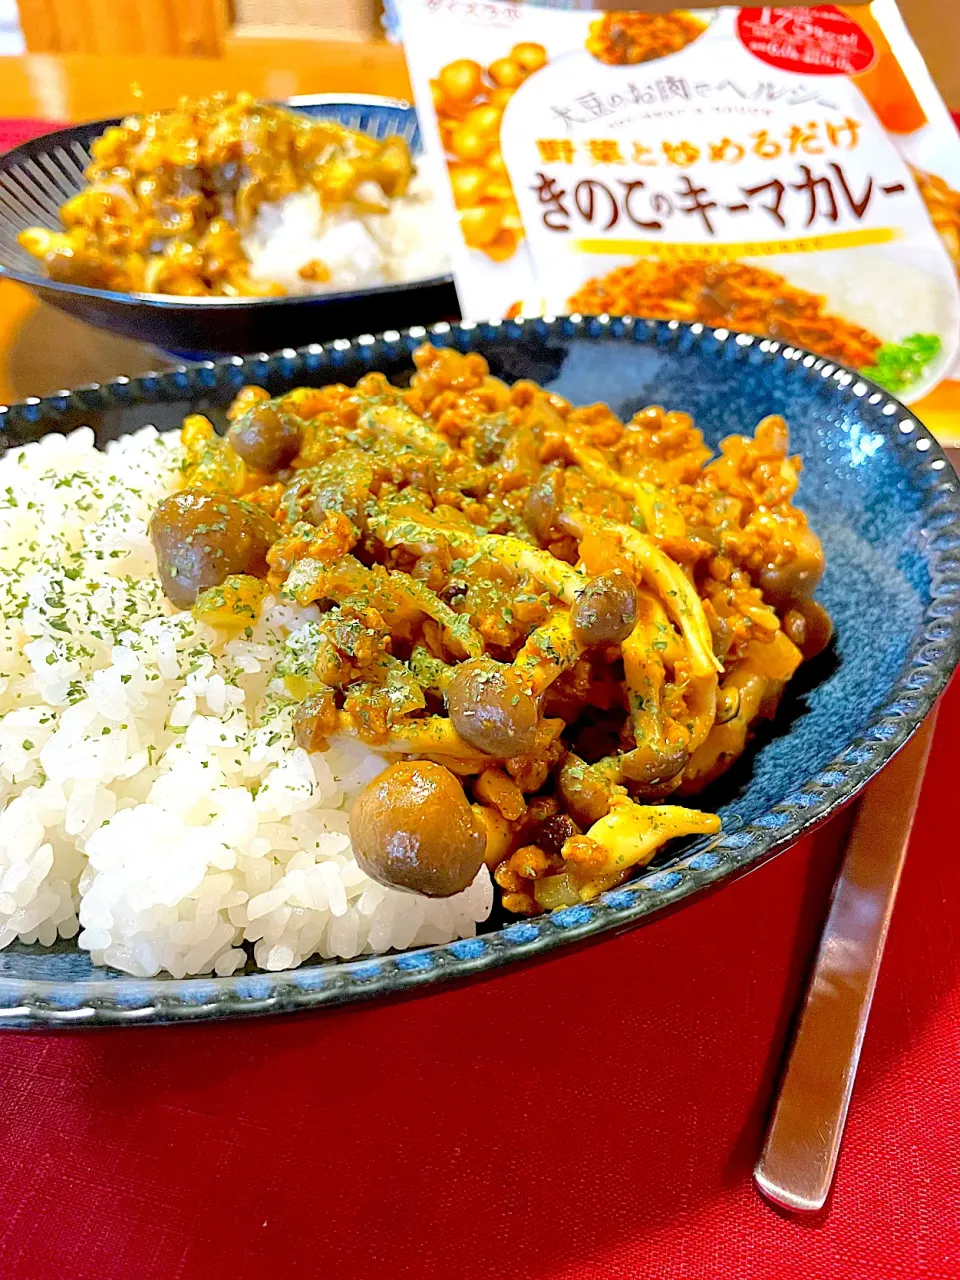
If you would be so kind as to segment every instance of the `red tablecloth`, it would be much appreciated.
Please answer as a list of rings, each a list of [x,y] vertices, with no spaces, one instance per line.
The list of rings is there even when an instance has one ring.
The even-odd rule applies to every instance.
[[[297,1017],[185,1028],[0,1035],[0,1275],[21,1280],[167,1280],[291,1276],[346,1280],[572,1279],[581,1280],[916,1280],[960,1276],[960,936],[960,862],[956,855],[954,755],[960,736],[960,682],[948,695],[880,980],[832,1202],[821,1222],[801,1225],[777,1215],[754,1193],[749,1178],[785,1037],[823,912],[842,833],[835,824],[734,885],[632,934],[467,986],[392,1003]]]
[[[0,152],[8,151],[26,141],[43,135],[66,126],[58,122],[24,118],[0,118]]]
[[[28,1280],[180,1280],[288,1276],[346,1280],[918,1280],[960,1277],[960,936],[960,867],[956,847],[954,756],[960,739],[960,682],[947,696],[879,986],[832,1202],[819,1222],[797,1223],[776,1214],[758,1198],[749,1181],[774,1080],[836,867],[843,819],[737,884],[628,936],[459,988],[398,1002],[301,1017],[198,1027],[0,1036],[0,1276]]]

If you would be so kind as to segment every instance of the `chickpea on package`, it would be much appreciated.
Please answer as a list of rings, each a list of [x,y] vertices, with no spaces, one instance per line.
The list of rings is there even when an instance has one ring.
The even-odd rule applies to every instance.
[[[400,0],[401,28],[428,150],[438,164],[437,185],[452,225],[451,250],[462,311],[468,318],[581,312],[699,321],[781,340],[849,365],[902,398],[948,443],[960,443],[960,137],[892,0],[865,4],[602,13],[487,0]]]

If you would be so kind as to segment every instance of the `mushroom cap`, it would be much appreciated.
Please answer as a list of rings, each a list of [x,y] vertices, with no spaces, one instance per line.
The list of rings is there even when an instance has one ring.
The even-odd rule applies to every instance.
[[[429,761],[403,761],[393,764],[369,783],[355,800],[350,814],[349,827],[354,854],[359,865],[371,878],[384,885],[434,897],[449,897],[470,886],[482,865],[486,842],[484,828],[474,813],[457,778],[443,766]]]

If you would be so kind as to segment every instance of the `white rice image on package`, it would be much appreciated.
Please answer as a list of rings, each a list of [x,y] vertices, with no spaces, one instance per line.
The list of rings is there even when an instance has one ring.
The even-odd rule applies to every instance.
[[[0,458],[0,948],[16,940],[45,944],[74,936],[95,962],[141,976],[233,972],[246,963],[248,942],[258,966],[272,971],[296,966],[312,955],[343,958],[472,936],[491,910],[494,890],[485,867],[468,889],[447,900],[433,900],[380,886],[357,867],[347,833],[348,807],[361,788],[386,766],[382,757],[356,743],[335,743],[327,753],[309,755],[295,744],[291,724],[295,704],[282,681],[309,660],[316,608],[298,609],[269,597],[256,629],[229,642],[188,613],[173,610],[160,589],[147,523],[158,501],[179,486],[179,435],[147,428],[98,451],[90,430],[50,436]]]

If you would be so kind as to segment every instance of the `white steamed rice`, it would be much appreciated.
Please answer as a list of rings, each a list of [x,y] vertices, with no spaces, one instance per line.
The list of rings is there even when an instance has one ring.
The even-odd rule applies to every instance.
[[[448,900],[430,900],[379,886],[364,874],[352,856],[347,821],[352,798],[386,763],[378,754],[348,742],[311,756],[296,746],[291,727],[293,704],[273,667],[292,674],[303,661],[317,613],[269,600],[253,636],[223,644],[212,629],[167,604],[160,589],[146,524],[156,503],[176,486],[181,452],[176,436],[147,428],[98,452],[89,429],[45,439],[0,459],[0,948],[16,940],[48,944],[73,935],[94,961],[138,975],[234,972],[248,958],[240,943],[252,943],[256,963],[270,971],[296,966],[309,956],[348,957],[471,936],[492,907],[492,885],[485,867],[466,891]]]
[[[311,188],[296,192],[279,201],[260,204],[252,226],[241,240],[254,279],[281,283],[290,294],[342,291],[405,281],[424,280],[444,274],[449,268],[431,189],[421,177],[414,177],[405,195],[387,202],[378,186],[368,183],[370,201],[389,205],[387,212],[359,214],[347,209],[324,212],[317,192]],[[300,268],[314,260],[321,260],[331,271],[330,281],[323,283],[306,281],[298,275]]]

